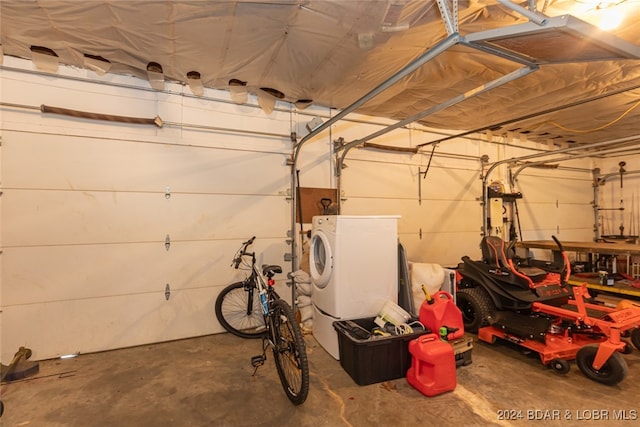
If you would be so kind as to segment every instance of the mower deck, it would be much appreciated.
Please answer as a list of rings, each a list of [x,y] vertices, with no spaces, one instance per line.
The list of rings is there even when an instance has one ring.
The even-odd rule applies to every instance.
[[[507,332],[494,326],[489,326],[478,329],[478,338],[493,345],[497,339],[502,339],[513,343],[538,353],[543,364],[546,365],[557,359],[574,360],[578,351],[583,347],[589,344],[600,344],[608,339],[603,336],[599,336],[580,334],[574,334],[570,337],[565,334],[558,334],[546,333],[544,337],[544,342],[535,339],[525,338]]]

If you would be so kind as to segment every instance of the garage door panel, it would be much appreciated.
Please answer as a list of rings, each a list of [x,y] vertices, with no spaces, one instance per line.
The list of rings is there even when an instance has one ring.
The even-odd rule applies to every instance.
[[[422,197],[423,201],[428,199],[461,200],[472,200],[481,195],[481,187],[478,178],[478,171],[448,168],[430,168],[426,179],[418,173],[425,170],[412,165],[384,164],[372,167],[371,163],[357,162],[352,162],[343,174],[343,187],[346,197],[371,197],[382,198],[386,197],[409,198],[416,200]],[[455,193],[451,193],[451,189],[455,189]]]
[[[147,244],[120,248],[103,246],[49,246],[6,249],[3,255],[4,268],[2,277],[3,285],[4,304],[8,306],[74,299],[83,299],[92,297],[117,294],[121,295],[148,292],[154,289],[159,292],[166,273],[163,264],[158,262],[158,255],[162,255],[160,246],[155,250]],[[32,260],[38,260],[37,266]]]
[[[3,304],[16,305],[120,295],[152,293],[163,294],[166,282],[175,288],[196,287],[215,288],[232,281],[236,272],[228,267],[232,256],[239,243],[232,241],[214,242],[200,242],[174,243],[168,252],[162,242],[138,244],[104,245],[44,246],[6,249],[3,254],[4,268],[2,273],[3,287]],[[32,262],[39,259],[37,266]]]
[[[409,236],[401,236],[401,240],[409,256],[409,261],[415,262],[432,263],[439,264],[445,267],[456,267],[461,261],[461,257],[466,255],[473,259],[480,259],[479,243],[481,238],[478,232],[442,232],[438,233],[424,233],[421,239],[417,236],[413,235]]]
[[[557,201],[560,203],[590,203],[592,199],[591,195],[588,190],[592,186],[589,180],[584,180],[556,179],[555,176],[525,176],[518,179],[518,188],[522,193],[524,199],[528,202],[545,202],[554,203]]]
[[[290,227],[290,205],[285,196],[235,195],[219,195],[215,196],[189,195],[172,195],[169,205],[166,210],[167,231],[172,239],[183,240],[191,240],[246,237],[250,237],[254,235],[273,236],[282,236]]]
[[[162,192],[168,187],[174,192],[275,194],[289,187],[285,154],[226,150],[159,144],[142,144],[132,141],[117,141],[92,138],[57,135],[35,138],[31,135],[17,132],[9,132],[3,136],[3,153],[13,161],[3,164],[4,186],[11,188],[83,189],[92,190]]]
[[[200,102],[196,99],[189,99],[185,102],[185,97],[177,97],[179,104],[177,110],[181,115],[175,119],[187,123],[205,123],[209,126],[224,129],[258,130],[252,138],[266,137],[275,141],[273,137],[266,134],[285,135],[278,141],[291,143],[290,136],[286,133],[291,124],[291,115],[289,111],[274,109],[268,116],[259,108],[249,105],[241,105],[233,103],[222,103]],[[219,91],[218,95],[222,98],[229,97],[228,92]],[[182,131],[197,132],[197,128],[191,129],[187,125]],[[208,138],[211,139],[211,133],[207,133]]]
[[[383,200],[354,198],[349,200],[343,206],[343,214],[354,215],[400,215],[399,226],[399,232],[405,234],[419,234],[420,228],[424,232],[446,232],[475,231],[479,232],[482,221],[482,212],[480,204],[476,201],[454,201],[450,200],[434,201],[424,201],[420,206],[416,201],[408,200]],[[466,212],[466,215],[454,215],[453,212]]]
[[[224,331],[215,318],[213,307],[216,295],[209,289],[190,289],[173,292],[168,301],[162,292],[151,295],[131,295],[100,298],[3,307],[2,360],[9,360],[21,345],[33,350],[32,360],[48,359],[67,354],[84,353],[178,339]]]
[[[568,204],[561,205],[549,204],[528,204],[524,205],[518,204],[519,210],[520,223],[522,228],[531,229],[556,229],[556,227],[567,228],[593,228],[593,220],[592,209],[590,205]]]
[[[594,224],[593,209],[591,205],[565,204],[560,204],[558,210],[557,218],[559,226],[563,226],[566,228],[588,228],[592,230]]]
[[[278,236],[288,227],[289,205],[283,196],[265,197],[249,197],[238,195],[173,195],[168,199],[162,194],[73,191],[46,191],[42,190],[24,191],[7,190],[3,196],[3,245],[10,246],[97,244],[131,242],[164,241],[167,233],[178,239],[200,240],[213,237],[218,238],[250,234],[246,224],[252,224]],[[260,219],[268,216],[273,219],[267,222]]]

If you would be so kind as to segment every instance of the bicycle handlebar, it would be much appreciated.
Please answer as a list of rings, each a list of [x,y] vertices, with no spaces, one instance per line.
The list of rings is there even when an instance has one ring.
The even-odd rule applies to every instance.
[[[250,253],[246,252],[246,250],[254,241],[256,237],[255,235],[248,240],[244,242],[243,243],[241,248],[238,252],[237,255],[233,261],[234,268],[237,270],[242,260],[242,256],[247,255],[252,255],[252,253]]]

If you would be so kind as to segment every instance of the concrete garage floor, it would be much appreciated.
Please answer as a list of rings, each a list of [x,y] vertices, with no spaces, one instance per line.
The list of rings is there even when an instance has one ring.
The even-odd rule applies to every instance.
[[[318,345],[312,335],[306,335],[311,372],[310,396],[303,405],[295,407],[288,402],[281,388],[272,358],[254,376],[249,357],[260,353],[260,341],[244,340],[225,333],[216,335],[80,356],[72,359],[40,361],[40,373],[21,381],[1,385],[1,395],[5,408],[0,424],[4,427],[40,426],[307,426],[567,426],[637,425],[640,412],[640,351],[624,356],[629,366],[629,374],[625,381],[614,387],[605,386],[586,379],[574,364],[567,375],[559,376],[541,365],[537,356],[524,354],[506,344],[490,345],[473,340],[472,364],[457,369],[458,386],[454,391],[434,397],[426,397],[410,386],[404,378],[366,386],[358,386],[336,361]]]

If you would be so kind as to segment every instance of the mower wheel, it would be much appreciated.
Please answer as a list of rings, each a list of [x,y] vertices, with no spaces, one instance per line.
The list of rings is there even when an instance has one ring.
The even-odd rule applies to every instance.
[[[632,330],[630,334],[630,338],[631,342],[635,348],[640,350],[640,328],[636,328]]]
[[[599,344],[591,344],[583,347],[577,352],[576,359],[577,364],[582,373],[590,379],[603,384],[612,386],[617,384],[624,380],[628,371],[628,366],[621,354],[615,351],[611,356],[599,370],[594,369],[592,365],[599,347]]]
[[[463,322],[465,331],[476,333],[480,327],[488,325],[488,320],[495,312],[496,308],[488,293],[481,287],[465,288],[459,289],[456,293],[456,304],[461,311],[463,316]]]
[[[621,353],[626,355],[634,353],[633,352],[633,347],[628,343],[624,343],[624,347],[621,351]]]
[[[549,365],[552,368],[555,373],[560,374],[567,374],[570,370],[570,366],[569,362],[565,359],[560,358],[556,358],[551,361]]]

